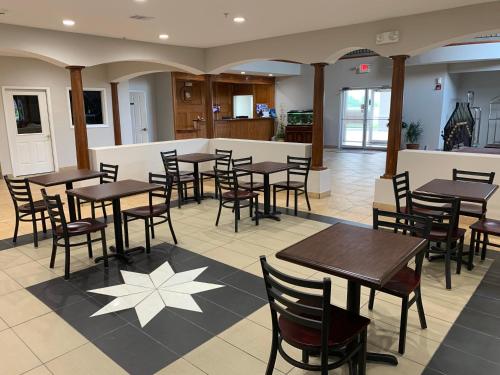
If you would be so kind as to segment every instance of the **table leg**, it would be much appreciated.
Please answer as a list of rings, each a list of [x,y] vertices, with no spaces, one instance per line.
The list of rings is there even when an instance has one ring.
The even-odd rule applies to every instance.
[[[198,204],[202,203],[201,202],[200,193],[200,188],[199,169],[199,164],[197,163],[193,163],[194,172],[195,182],[195,198]]]
[[[137,251],[144,252],[145,248],[141,246],[125,250],[123,242],[122,223],[121,206],[120,199],[118,198],[112,200],[113,213],[113,217],[115,236],[115,246],[109,246],[112,254],[108,254],[108,257],[114,257],[127,264],[132,264],[132,259],[127,255]],[[104,259],[102,256],[95,258],[96,263]]]
[[[469,271],[473,269],[474,265],[473,263],[475,248],[476,231],[472,229],[471,236],[469,249],[468,260],[468,265],[467,267]]]
[[[69,195],[67,195],[68,207],[70,219],[70,221],[75,221],[77,220],[76,216],[75,199],[73,196]],[[73,183],[71,182],[67,182],[66,185],[66,190],[72,190],[73,188]]]
[[[361,285],[354,281],[348,280],[347,297],[347,310],[359,314],[360,312],[360,307]],[[371,362],[378,362],[390,364],[396,366],[398,363],[397,357],[393,355],[389,354],[367,352],[367,360]]]
[[[271,212],[271,204],[270,200],[271,195],[270,190],[270,181],[269,174],[265,174],[263,175],[264,181],[264,212],[259,211],[255,213],[257,214],[255,215],[259,215],[259,219],[262,218],[267,218],[272,219],[276,221],[280,221],[281,220],[279,216],[278,217],[279,212]]]

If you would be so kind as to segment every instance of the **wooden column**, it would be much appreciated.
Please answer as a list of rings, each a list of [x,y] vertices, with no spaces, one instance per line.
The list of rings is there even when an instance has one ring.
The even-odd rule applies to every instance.
[[[69,66],[66,68],[70,71],[71,85],[71,91],[72,107],[75,141],[77,161],[78,169],[90,169],[89,155],[86,122],[84,106],[83,86],[81,73],[84,67],[80,66]]]
[[[321,170],[326,169],[323,165],[323,147],[324,143],[323,138],[323,123],[324,101],[324,68],[329,64],[323,63],[315,63],[311,65],[314,67],[314,84],[313,107],[314,116],[312,130],[312,161],[311,165],[313,170]]]
[[[405,55],[399,55],[390,57],[393,61],[390,113],[386,159],[386,166],[385,173],[382,178],[390,179],[396,174],[397,168],[398,152],[400,149],[403,106],[404,83],[405,75],[405,60],[409,57]]]
[[[205,102],[205,108],[206,132],[207,138],[214,138],[215,132],[214,128],[215,124],[214,124],[213,101],[213,75],[207,74],[204,75],[205,79],[205,96],[204,94]]]
[[[119,110],[118,87],[118,82],[110,82],[111,87],[112,105],[113,119],[114,137],[115,145],[122,145],[121,132],[120,112]]]

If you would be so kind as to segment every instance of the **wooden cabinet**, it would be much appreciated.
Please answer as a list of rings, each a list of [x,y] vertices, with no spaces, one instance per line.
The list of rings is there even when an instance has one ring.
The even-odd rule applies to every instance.
[[[308,143],[312,143],[312,125],[288,125],[285,129],[285,141],[287,142]]]

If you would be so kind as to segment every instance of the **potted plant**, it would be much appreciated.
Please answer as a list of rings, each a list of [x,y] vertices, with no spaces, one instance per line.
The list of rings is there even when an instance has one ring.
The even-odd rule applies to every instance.
[[[405,129],[405,140],[407,149],[419,149],[419,144],[418,142],[420,137],[423,132],[423,128],[421,122],[420,121],[416,122],[412,122],[408,123],[404,122],[402,124],[402,128]]]
[[[280,112],[277,121],[277,132],[276,130],[275,140],[281,142],[285,141],[285,129],[287,118],[285,110],[283,106],[280,108]]]

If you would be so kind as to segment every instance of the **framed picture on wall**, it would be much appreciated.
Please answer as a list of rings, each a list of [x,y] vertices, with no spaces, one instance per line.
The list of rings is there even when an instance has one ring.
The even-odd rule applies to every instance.
[[[84,88],[83,94],[84,96],[84,106],[87,128],[98,127],[108,127],[107,115],[107,111],[106,90],[103,88]],[[67,87],[67,94],[69,111],[71,122],[71,127],[74,127],[73,112],[72,105],[71,88]]]

